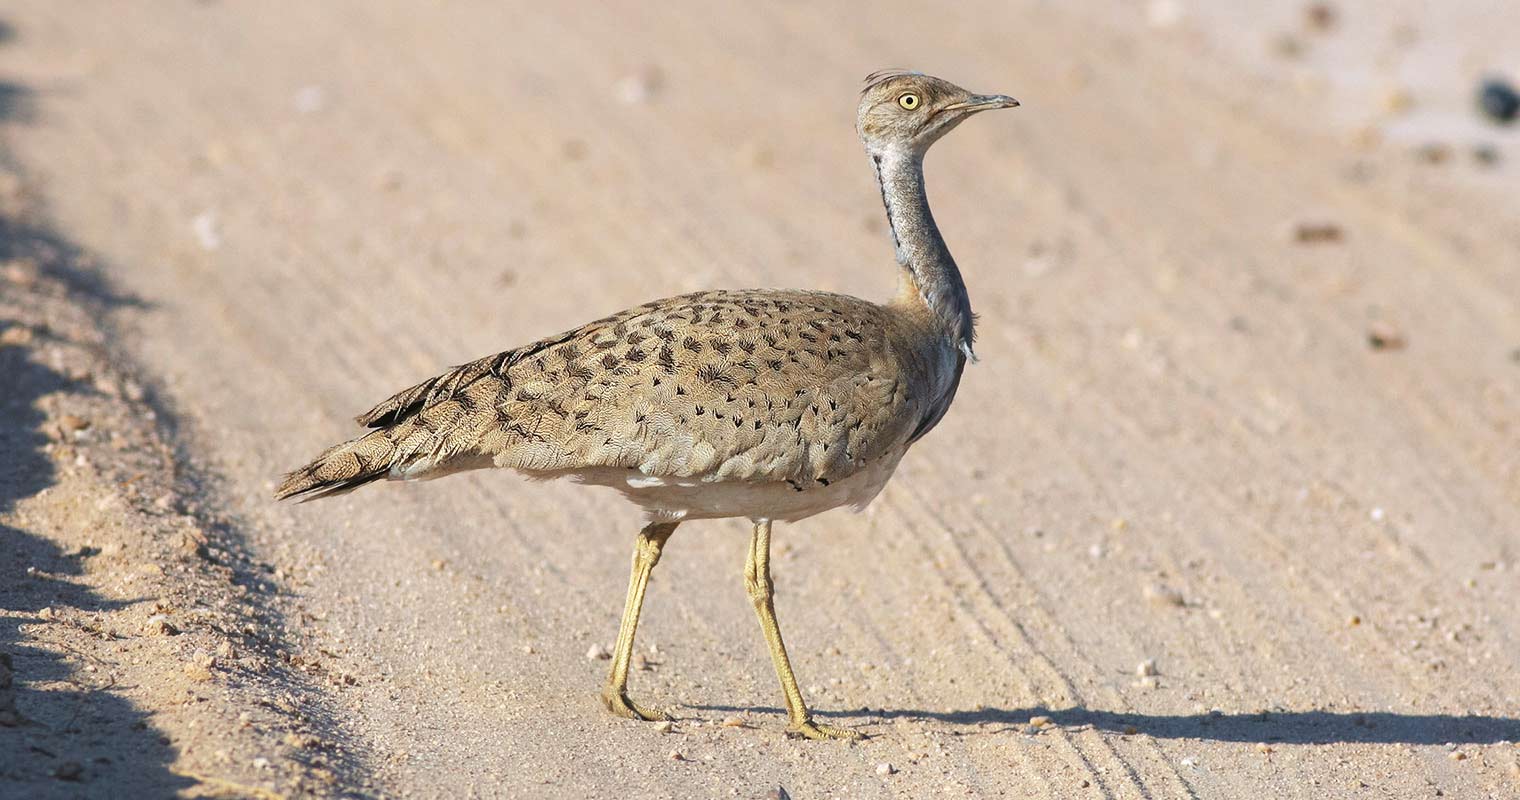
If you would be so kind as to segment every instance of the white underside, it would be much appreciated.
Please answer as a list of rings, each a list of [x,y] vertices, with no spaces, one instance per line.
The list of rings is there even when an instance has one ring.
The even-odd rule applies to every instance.
[[[903,447],[890,452],[847,477],[824,484],[817,481],[795,484],[784,481],[704,480],[700,478],[676,478],[647,475],[636,470],[607,467],[549,472],[523,472],[530,477],[539,480],[566,478],[583,483],[614,488],[643,509],[652,521],[677,521],[693,519],[742,518],[792,522],[846,505],[859,512],[877,496],[893,473],[907,448]],[[432,480],[453,473],[494,466],[489,459],[455,460],[449,469],[394,467],[387,476],[391,480],[416,481]]]
[[[719,481],[651,476],[627,469],[601,468],[564,473],[566,477],[584,483],[614,488],[645,511],[653,521],[672,521],[736,517],[791,522],[845,505],[860,511],[876,497],[894,472],[903,453],[899,449],[847,477],[825,484],[813,482],[798,487],[783,481]]]

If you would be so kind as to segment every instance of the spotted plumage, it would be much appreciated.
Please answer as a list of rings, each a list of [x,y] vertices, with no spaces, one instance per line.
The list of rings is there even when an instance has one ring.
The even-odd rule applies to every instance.
[[[838,294],[798,290],[707,291],[654,301],[545,339],[463,364],[398,393],[357,418],[371,432],[330,449],[284,478],[276,497],[312,499],[343,493],[382,478],[423,480],[475,468],[504,467],[538,478],[564,477],[615,488],[644,509],[650,521],[639,537],[627,606],[605,700],[614,713],[641,718],[656,717],[626,697],[627,666],[644,586],[663,545],[680,521],[743,516],[756,522],[745,581],[772,649],[795,733],[817,737],[850,736],[850,732],[813,722],[801,698],[774,619],[768,565],[771,520],[794,521],[838,506],[864,506],[880,491],[911,444],[939,423],[953,399],[974,340],[974,322],[965,285],[930,213],[921,165],[927,147],[974,112],[1018,104],[1002,95],[974,95],[936,77],[896,71],[870,75],[858,108],[857,127],[879,183],[899,267],[899,292],[885,305]]]
[[[949,358],[923,327],[929,320],[894,324],[886,308],[837,293],[752,291],[707,291],[646,304],[530,345],[472,361],[394,395],[357,419],[375,432],[335,448],[288,477],[279,494],[316,497],[346,491],[378,477],[423,478],[485,466],[509,467],[540,478],[600,468],[628,470],[639,478],[792,483],[823,486],[850,476],[906,442],[909,434],[948,402],[953,376],[946,371]],[[679,519],[689,515],[649,497],[657,516]],[[605,483],[606,472],[591,477]]]

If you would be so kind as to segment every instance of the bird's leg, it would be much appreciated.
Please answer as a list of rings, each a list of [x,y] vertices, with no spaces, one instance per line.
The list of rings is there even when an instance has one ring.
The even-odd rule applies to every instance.
[[[602,696],[604,703],[612,713],[628,718],[653,721],[670,719],[668,714],[636,705],[627,697],[627,682],[634,641],[646,586],[653,568],[659,560],[663,546],[679,523],[651,523],[642,529],[637,539],[632,560],[632,569],[627,597],[614,652],[610,675]]]
[[[745,570],[745,586],[756,611],[763,632],[767,640],[773,662],[784,693],[790,723],[789,732],[811,739],[839,738],[844,739],[857,739],[863,736],[857,731],[816,723],[808,710],[796,681],[777,622],[773,602],[773,587],[769,566],[771,522],[763,519],[755,524]]]

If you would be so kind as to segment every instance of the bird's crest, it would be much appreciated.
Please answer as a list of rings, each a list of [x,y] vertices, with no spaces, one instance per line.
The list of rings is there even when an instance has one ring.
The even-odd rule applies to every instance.
[[[861,93],[863,95],[875,87],[885,82],[896,78],[910,76],[921,76],[925,74],[917,71],[897,68],[888,68],[873,72],[865,77]]]

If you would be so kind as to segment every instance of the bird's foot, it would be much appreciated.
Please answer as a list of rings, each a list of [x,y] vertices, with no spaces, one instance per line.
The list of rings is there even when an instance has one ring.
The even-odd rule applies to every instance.
[[[662,711],[641,706],[636,704],[627,697],[626,693],[606,689],[601,696],[605,706],[615,715],[630,719],[655,722],[673,720],[670,715]]]
[[[864,739],[865,735],[861,731],[818,723],[809,717],[797,722],[793,722],[788,728],[787,732],[789,736],[818,740],[834,739],[852,741]]]

